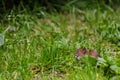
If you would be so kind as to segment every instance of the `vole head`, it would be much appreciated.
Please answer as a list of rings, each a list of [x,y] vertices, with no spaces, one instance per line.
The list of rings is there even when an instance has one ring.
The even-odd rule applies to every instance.
[[[76,49],[75,56],[78,60],[82,57],[88,55],[89,52],[87,48],[81,48],[77,50]]]

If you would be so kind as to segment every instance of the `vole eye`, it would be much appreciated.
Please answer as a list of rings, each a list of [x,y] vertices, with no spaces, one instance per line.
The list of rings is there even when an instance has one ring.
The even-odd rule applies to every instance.
[[[80,56],[76,56],[76,59],[79,60],[80,60],[81,57]]]

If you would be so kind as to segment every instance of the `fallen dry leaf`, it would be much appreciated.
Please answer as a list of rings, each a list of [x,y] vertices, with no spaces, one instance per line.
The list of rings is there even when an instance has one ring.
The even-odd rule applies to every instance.
[[[39,66],[30,66],[30,68],[29,68],[32,72],[36,74],[40,72],[41,71]]]

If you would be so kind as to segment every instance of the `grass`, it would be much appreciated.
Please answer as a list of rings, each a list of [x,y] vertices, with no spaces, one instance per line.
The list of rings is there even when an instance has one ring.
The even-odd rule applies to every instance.
[[[0,46],[0,80],[34,80],[89,80],[119,80],[120,78],[119,74],[120,66],[119,58],[120,56],[119,51],[120,53],[120,25],[119,21],[120,17],[119,13],[120,11],[118,10],[114,12],[109,11],[89,10],[83,11],[83,13],[78,13],[74,12],[77,10],[71,10],[71,12],[67,14],[60,14],[56,13],[52,15],[44,13],[44,17],[39,19],[35,15],[31,14],[25,14],[27,13],[22,14],[18,13],[17,14],[13,12],[10,16],[15,16],[10,19],[9,20],[7,16],[5,19],[6,23],[1,23],[0,26],[0,30],[1,34],[9,27],[10,27],[3,35],[5,36],[4,43],[4,45]],[[83,64],[74,57],[74,54],[76,50],[77,49],[83,47],[85,47],[89,49],[95,49],[99,52],[101,56],[105,61],[105,62],[100,61],[101,63],[99,67],[90,64],[89,61],[88,62]],[[116,68],[117,67],[110,68],[114,65],[118,67]]]

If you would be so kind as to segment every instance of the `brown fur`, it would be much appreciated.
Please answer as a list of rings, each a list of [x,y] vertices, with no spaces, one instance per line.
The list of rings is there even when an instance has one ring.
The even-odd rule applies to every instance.
[[[86,48],[79,48],[81,49],[77,49],[75,53],[75,57],[79,60],[81,57],[88,55],[92,57],[96,58],[100,57],[99,53],[95,50],[90,50],[90,51]]]

